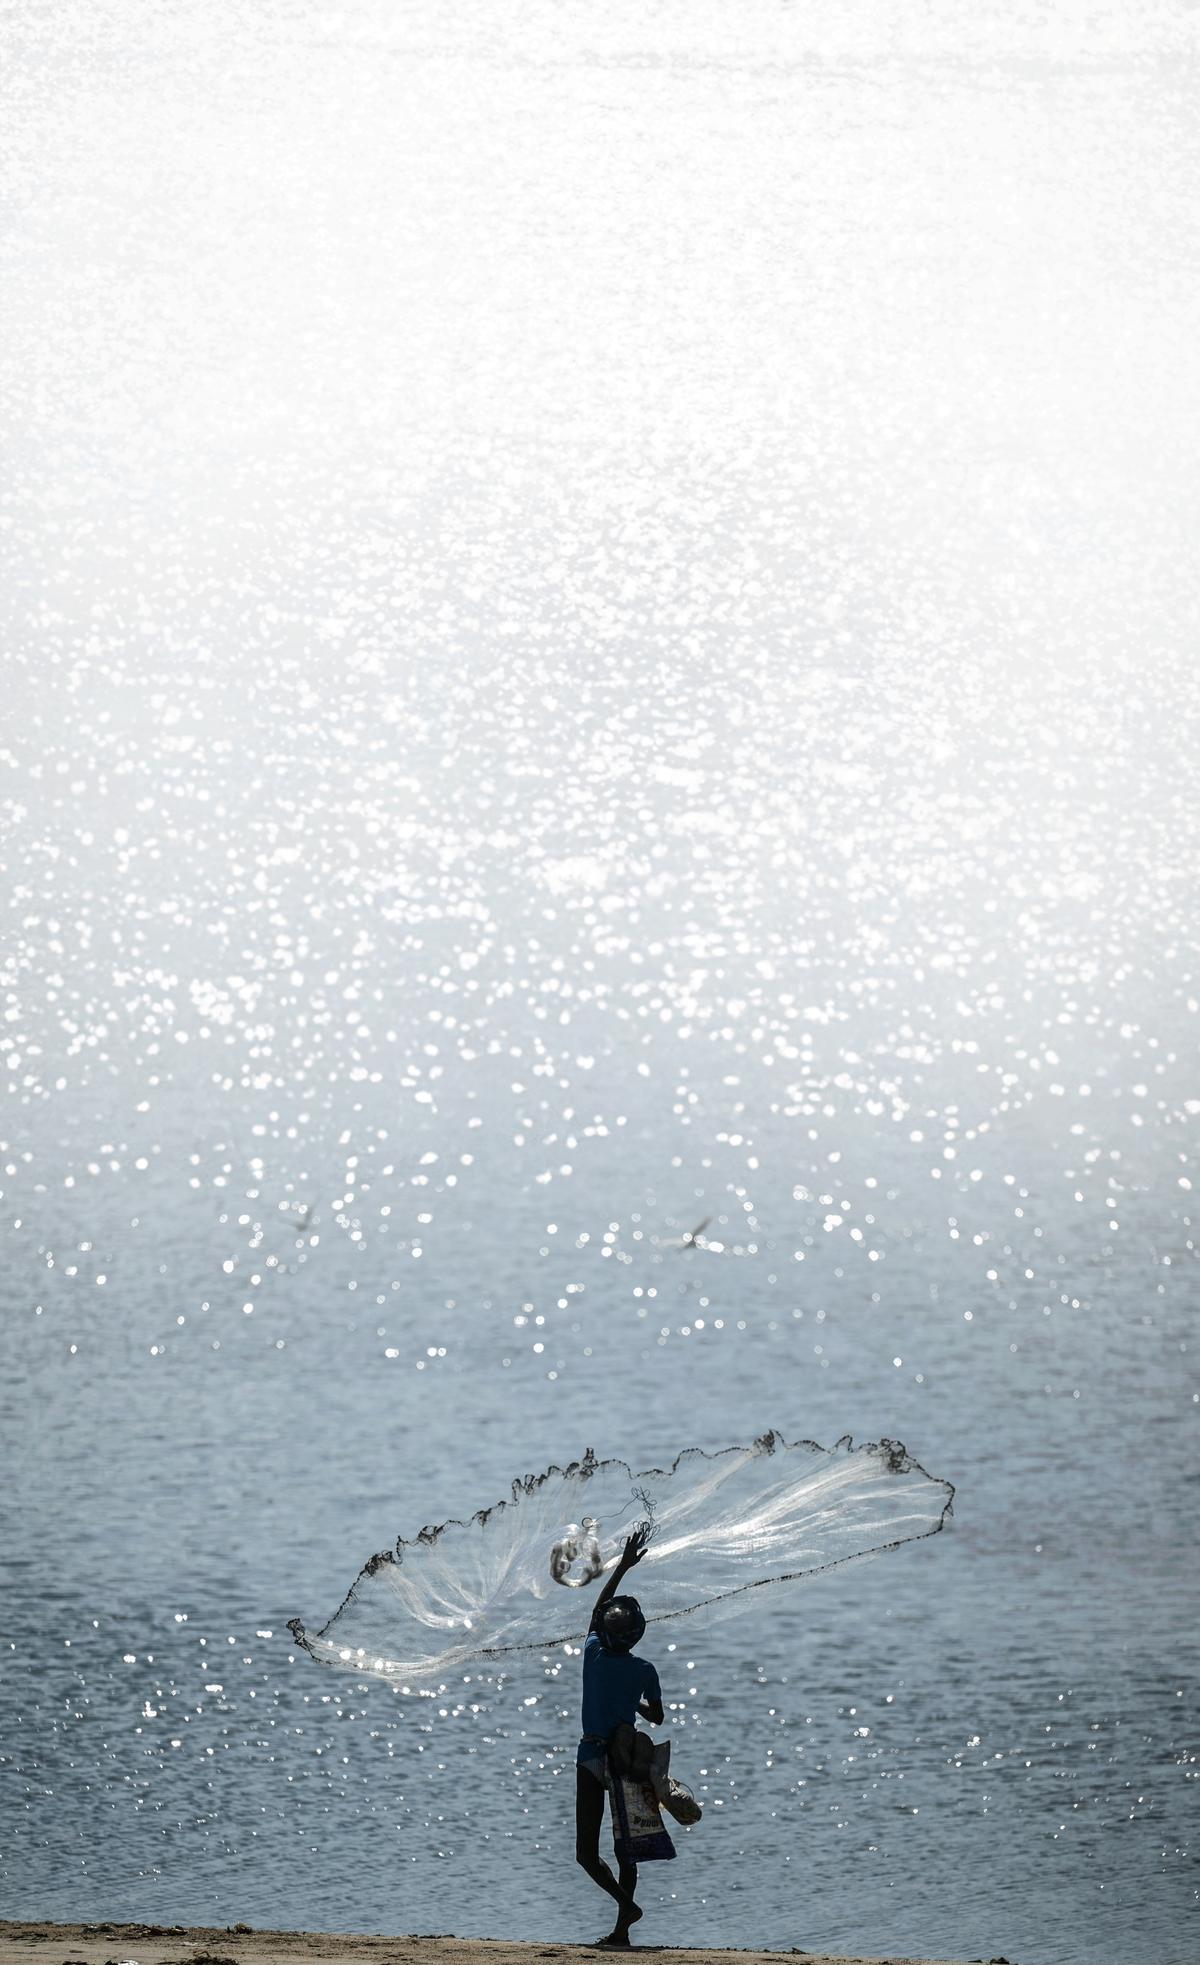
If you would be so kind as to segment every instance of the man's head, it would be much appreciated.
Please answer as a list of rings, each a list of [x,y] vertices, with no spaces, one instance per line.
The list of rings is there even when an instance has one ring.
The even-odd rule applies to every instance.
[[[645,1632],[646,1620],[637,1599],[631,1596],[614,1596],[602,1609],[597,1627],[602,1647],[609,1654],[620,1655],[631,1651]]]

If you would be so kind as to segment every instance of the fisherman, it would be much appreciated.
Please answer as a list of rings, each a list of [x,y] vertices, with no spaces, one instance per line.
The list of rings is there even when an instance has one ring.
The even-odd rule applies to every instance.
[[[642,1558],[649,1535],[643,1527],[629,1536],[619,1563],[597,1599],[583,1653],[582,1736],[577,1753],[576,1861],[616,1902],[618,1907],[615,1928],[598,1942],[604,1948],[631,1948],[629,1930],[644,1914],[634,1900],[638,1871],[635,1863],[623,1860],[616,1879],[598,1851],[604,1812],[606,1757],[609,1738],[620,1723],[633,1724],[636,1715],[657,1727],[664,1717],[658,1673],[650,1662],[632,1655],[647,1623],[636,1598],[616,1593],[627,1572]]]

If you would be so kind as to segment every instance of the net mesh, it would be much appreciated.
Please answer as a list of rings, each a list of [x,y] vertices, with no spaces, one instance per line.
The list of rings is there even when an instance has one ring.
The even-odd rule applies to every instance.
[[[650,1542],[632,1580],[650,1625],[686,1615],[735,1612],[760,1592],[940,1531],[950,1511],[953,1486],[930,1475],[894,1440],[854,1445],[847,1435],[829,1449],[769,1432],[749,1444],[714,1452],[688,1447],[667,1468],[633,1471],[625,1462],[588,1453],[578,1462],[514,1480],[509,1497],[463,1521],[449,1520],[370,1558],[334,1617],[315,1634],[294,1618],[289,1625],[298,1642],[318,1661],[399,1682],[435,1676],[471,1660],[583,1641],[599,1576],[614,1565],[632,1528],[646,1523]]]

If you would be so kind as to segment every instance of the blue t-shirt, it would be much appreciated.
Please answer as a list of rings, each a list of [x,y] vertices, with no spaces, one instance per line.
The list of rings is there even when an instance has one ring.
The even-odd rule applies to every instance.
[[[597,1633],[588,1634],[583,1653],[582,1697],[582,1733],[606,1740],[620,1722],[634,1723],[639,1699],[661,1703],[660,1680],[653,1664],[633,1653],[617,1654],[605,1652]],[[576,1761],[595,1758],[601,1749],[581,1742]]]

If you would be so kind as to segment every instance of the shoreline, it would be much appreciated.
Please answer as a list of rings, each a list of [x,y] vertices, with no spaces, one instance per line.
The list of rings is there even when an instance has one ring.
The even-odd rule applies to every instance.
[[[541,1965],[556,1958],[583,1958],[596,1952],[588,1943],[459,1938],[446,1934],[372,1935],[254,1929],[243,1924],[227,1927],[167,1926],[138,1923],[64,1923],[0,1920],[0,1965],[294,1965],[320,1961],[325,1965]],[[658,1946],[647,1943],[633,1946],[667,1965],[678,1959],[688,1965],[776,1965],[801,1959],[808,1965],[1011,1965],[1000,1956],[979,1961],[918,1959],[896,1952],[869,1958],[844,1954],[748,1949]]]

